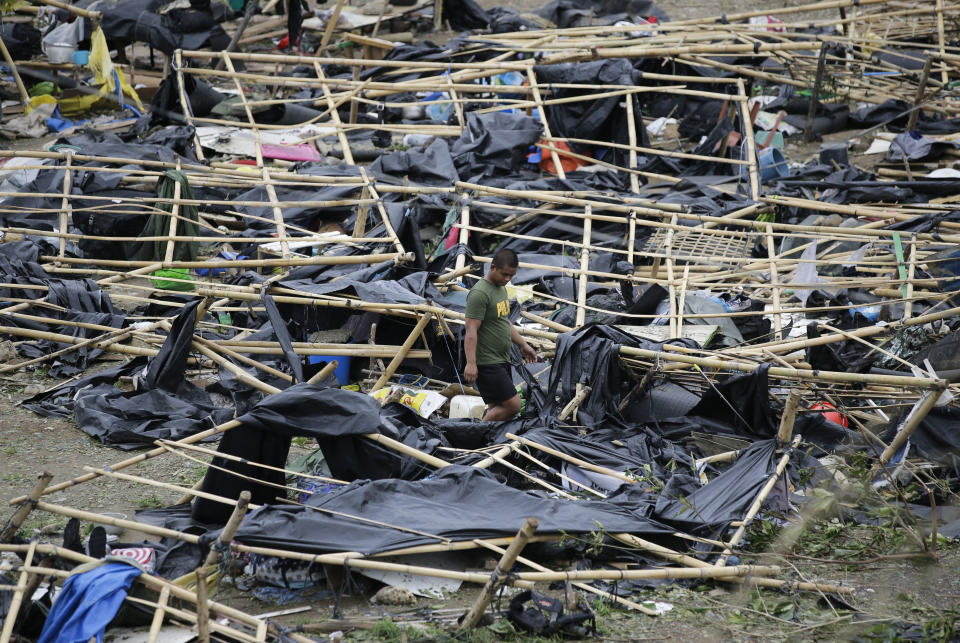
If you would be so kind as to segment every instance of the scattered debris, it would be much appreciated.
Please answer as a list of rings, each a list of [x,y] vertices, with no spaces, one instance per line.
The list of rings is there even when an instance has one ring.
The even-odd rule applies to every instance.
[[[194,628],[200,639],[309,641],[309,632],[377,631],[378,624],[337,614],[344,594],[363,594],[380,606],[419,606],[417,597],[446,597],[468,584],[482,587],[475,599],[435,620],[448,630],[477,628],[493,605],[502,626],[542,635],[592,636],[599,630],[595,598],[655,618],[682,606],[681,599],[647,601],[637,594],[654,585],[707,583],[814,593],[834,609],[855,609],[856,584],[802,576],[763,557],[808,541],[807,559],[864,564],[893,557],[938,560],[941,540],[960,534],[957,491],[960,276],[956,165],[960,152],[960,4],[848,0],[786,8],[674,21],[653,2],[551,3],[533,15],[464,0],[314,5],[298,2],[80,3],[5,6],[18,22],[0,30],[9,78],[2,133],[9,139],[57,136],[52,143],[0,152],[0,371],[54,377],[59,386],[17,379],[25,409],[67,419],[104,445],[135,452],[69,480],[42,473],[30,494],[10,499],[13,515],[1,534],[0,589],[5,619],[0,639],[48,639],[71,623],[70,605],[87,600],[96,615],[76,637],[100,636],[121,607],[138,612],[152,642],[174,622]],[[519,259],[496,313],[516,330],[499,386],[520,410],[505,422],[483,420],[491,389],[472,385],[467,293],[501,273],[494,256],[507,249]],[[71,488],[103,477],[179,496],[129,514],[71,505]],[[310,624],[297,608],[299,632],[217,600],[223,586],[277,605],[336,597],[335,622]],[[153,457],[203,464],[202,480],[151,479],[136,468]],[[69,520],[60,544],[46,525],[29,543],[17,535],[32,510]],[[440,46],[420,34],[446,25],[463,32]],[[881,535],[864,542],[847,525],[872,521]],[[790,624],[795,604],[762,611]],[[292,445],[309,452],[293,463]]]

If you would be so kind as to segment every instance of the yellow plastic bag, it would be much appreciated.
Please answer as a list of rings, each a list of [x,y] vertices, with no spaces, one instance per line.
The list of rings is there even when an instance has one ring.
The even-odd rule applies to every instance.
[[[40,95],[31,97],[28,103],[24,107],[24,112],[28,114],[41,104],[57,103],[57,99],[53,96],[49,94],[42,94]]]
[[[116,93],[118,80],[122,92],[134,102],[137,109],[142,112],[144,108],[135,90],[128,84],[122,71],[114,66],[110,57],[108,45],[101,28],[97,28],[91,36],[91,50],[87,67],[94,75],[94,84],[101,87],[100,96],[110,96]]]

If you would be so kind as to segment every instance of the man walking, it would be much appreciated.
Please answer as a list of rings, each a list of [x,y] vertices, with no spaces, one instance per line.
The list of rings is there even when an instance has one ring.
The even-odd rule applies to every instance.
[[[487,407],[483,420],[500,421],[510,419],[520,411],[521,403],[511,377],[509,352],[511,343],[517,344],[527,363],[537,362],[537,354],[521,336],[509,320],[510,311],[509,300],[505,287],[516,274],[519,263],[516,253],[508,249],[501,249],[494,256],[488,273],[472,287],[467,297],[466,316],[466,330],[464,342],[466,361],[464,379],[471,384],[475,381]]]

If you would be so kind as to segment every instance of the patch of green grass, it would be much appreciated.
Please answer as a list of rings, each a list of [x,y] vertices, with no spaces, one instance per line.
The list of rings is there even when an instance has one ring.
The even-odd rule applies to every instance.
[[[137,501],[137,507],[142,509],[159,508],[163,506],[164,504],[158,496],[154,495],[141,497]]]

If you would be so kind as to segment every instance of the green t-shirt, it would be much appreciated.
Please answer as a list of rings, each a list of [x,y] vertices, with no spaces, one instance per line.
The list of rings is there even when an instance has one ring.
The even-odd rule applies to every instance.
[[[510,307],[506,288],[495,286],[485,279],[480,279],[471,289],[467,298],[466,317],[481,321],[477,337],[476,360],[477,365],[486,364],[509,363],[509,353],[511,342]]]

